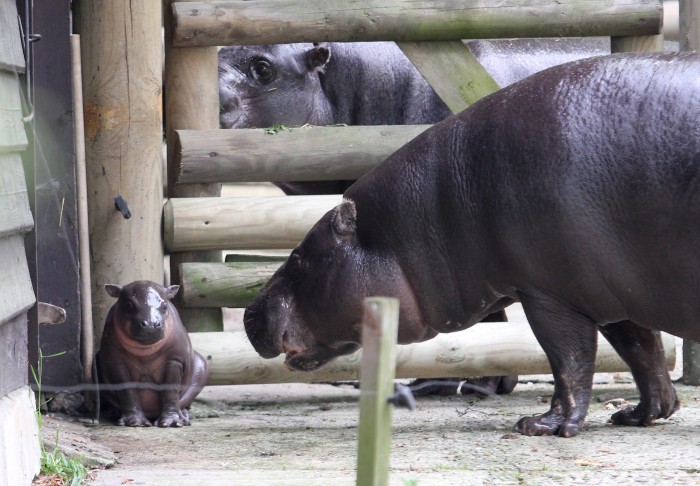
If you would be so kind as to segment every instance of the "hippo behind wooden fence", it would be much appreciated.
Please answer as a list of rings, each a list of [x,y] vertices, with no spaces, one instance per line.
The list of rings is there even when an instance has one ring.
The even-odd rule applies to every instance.
[[[381,125],[432,124],[450,116],[451,112],[395,43],[391,42],[353,43],[259,45],[225,47],[219,51],[220,124],[224,128],[264,128],[279,124],[290,126],[343,124],[352,125]],[[515,40],[470,41],[468,45],[477,58],[500,85],[504,86],[548,67],[575,59],[609,53],[609,42],[602,39],[519,39]],[[288,195],[342,194],[354,181],[315,181],[285,182],[277,181],[277,185]]]
[[[206,384],[208,376],[208,363],[200,354],[193,350],[187,333],[171,300],[177,293],[179,286],[164,287],[152,281],[136,281],[122,287],[115,285],[105,285],[110,296],[119,299],[110,309],[106,320],[99,352],[97,356],[99,383],[110,385],[137,383],[155,386],[142,388],[126,387],[117,391],[108,390],[100,392],[109,405],[120,412],[118,425],[135,426],[149,426],[156,424],[161,427],[190,425],[189,407],[195,398]]]
[[[666,367],[659,329],[691,340],[700,340],[700,250],[700,54],[696,53],[600,56],[551,68],[486,97],[458,115],[437,124],[403,147],[345,191],[345,202],[323,216],[246,310],[244,321],[247,334],[258,353],[269,359],[285,352],[287,365],[294,370],[312,370],[359,347],[363,298],[376,294],[400,298],[399,342],[408,344],[469,327],[487,315],[519,300],[538,340],[548,356],[556,384],[549,412],[519,420],[516,427],[522,434],[574,436],[583,424],[590,400],[598,329],[630,366],[640,392],[640,404],[612,415],[614,425],[647,425],[669,416],[680,407]]]

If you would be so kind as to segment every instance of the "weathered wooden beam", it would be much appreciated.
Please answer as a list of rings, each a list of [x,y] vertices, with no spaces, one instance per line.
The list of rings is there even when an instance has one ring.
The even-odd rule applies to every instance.
[[[523,318],[504,323],[480,323],[467,330],[441,335],[422,343],[397,346],[396,378],[417,378],[486,376],[540,374],[551,372],[546,356],[536,340],[527,321]],[[257,384],[354,380],[358,380],[362,351],[336,359],[316,372],[303,372],[289,371],[284,364],[284,355],[271,359],[263,359],[254,351],[244,331],[214,333],[189,333],[194,348],[209,360],[209,385]],[[596,372],[613,372],[628,371],[628,367],[605,339],[600,336],[596,358]],[[662,333],[668,369],[675,367],[675,337]]]
[[[291,249],[301,241],[315,223],[328,211],[341,202],[342,195],[320,196],[249,197],[219,198],[177,198],[168,200],[164,208],[164,244],[171,251],[258,249]]]
[[[403,126],[344,126],[304,127],[281,130],[272,136],[261,129],[209,130],[180,130],[176,131],[175,165],[178,170],[178,182],[185,183],[338,180],[355,180],[377,165],[393,152],[425,130],[430,125],[407,125]]]
[[[206,184],[179,184],[176,177],[178,164],[175,159],[175,129],[214,129],[219,127],[219,103],[217,85],[217,66],[218,60],[216,47],[175,49],[173,45],[173,24],[171,4],[175,4],[174,0],[163,0],[163,13],[165,58],[165,90],[168,191],[168,197],[217,197],[221,195],[221,184],[217,182]],[[186,328],[190,331],[223,331],[223,319],[220,311],[215,309],[180,308],[180,299],[176,298],[175,303],[180,311],[180,316]],[[176,284],[178,265],[185,262],[198,261],[221,262],[222,254],[216,250],[206,252],[182,252],[170,255],[170,272],[172,283]]]
[[[173,4],[174,42],[178,47],[242,44],[271,44],[293,42],[347,41],[432,41],[487,38],[584,36],[634,36],[659,34],[662,26],[662,1],[606,0],[505,0],[489,4],[481,0],[466,0],[459,2],[447,0],[366,0],[359,4],[353,0],[260,0],[253,2],[229,1],[215,2],[177,2]]]
[[[402,42],[398,45],[453,113],[458,113],[485,96],[497,91],[501,88],[461,40],[440,42]]]
[[[184,307],[228,307],[237,308],[246,307],[278,268],[283,264],[279,261],[261,262],[200,263],[184,263],[180,265],[180,296]]]
[[[111,283],[123,284],[140,279],[162,281],[164,275],[160,225],[163,195],[162,130],[162,71],[163,61],[161,20],[162,8],[160,0],[133,2],[126,0],[81,0],[80,5],[80,24],[87,167],[91,267],[95,342],[99,344],[106,316],[114,301],[104,290],[104,284]],[[126,219],[115,207],[114,198],[119,195],[127,202],[132,218]]]

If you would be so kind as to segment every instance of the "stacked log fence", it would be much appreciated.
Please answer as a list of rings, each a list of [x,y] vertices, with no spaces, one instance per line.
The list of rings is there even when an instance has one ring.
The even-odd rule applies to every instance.
[[[209,108],[218,91],[214,80],[188,74],[195,70],[208,69],[215,73],[216,46],[300,42],[396,41],[454,113],[499,88],[466,48],[461,39],[536,37],[571,37],[610,36],[612,52],[661,50],[662,2],[647,0],[507,0],[490,7],[480,0],[436,1],[367,0],[359,3],[348,0],[281,0],[190,2],[166,0],[166,96],[170,196],[163,213],[164,247],[171,253],[173,280],[183,285],[179,308],[213,309],[246,306],[282,261],[264,258],[257,261],[222,261],[221,251],[290,249],[298,244],[314,223],[340,201],[341,196],[302,196],[239,198],[216,197],[220,183],[356,179],[373,168],[391,153],[425,130],[427,126],[299,127],[269,135],[262,129],[216,129],[211,120],[199,121],[190,113],[197,104],[187,97],[195,92]],[[246,369],[248,360],[255,360],[255,377],[265,383],[263,366],[242,333],[204,333],[192,335],[195,346],[222,358],[229,368]],[[489,373],[522,374],[525,370],[501,365],[442,370],[440,376],[464,376]],[[285,379],[275,367],[275,381],[313,380],[294,374]],[[540,366],[527,368],[530,372],[549,373],[545,359]],[[332,379],[351,379],[355,375],[346,368]],[[427,354],[445,351],[423,343]],[[189,331],[212,330],[212,326],[200,328],[189,322]],[[223,342],[236,351],[233,358],[219,344]],[[231,379],[217,377],[215,383],[232,383]],[[168,68],[169,56],[181,64]]]

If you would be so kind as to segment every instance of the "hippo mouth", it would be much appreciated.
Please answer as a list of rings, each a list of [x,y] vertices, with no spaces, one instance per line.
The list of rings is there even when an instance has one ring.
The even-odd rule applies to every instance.
[[[321,368],[339,356],[350,354],[360,348],[360,345],[355,343],[348,343],[337,348],[332,348],[319,345],[310,349],[302,349],[302,347],[291,345],[283,338],[282,345],[282,352],[286,355],[284,363],[287,368],[293,371],[301,371],[306,372],[315,371]]]

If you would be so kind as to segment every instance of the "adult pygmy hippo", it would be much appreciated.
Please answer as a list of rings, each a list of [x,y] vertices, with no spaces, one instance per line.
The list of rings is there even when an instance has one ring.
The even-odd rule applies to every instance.
[[[295,370],[312,370],[359,347],[363,298],[376,294],[400,298],[399,343],[427,340],[439,333],[462,330],[514,301],[521,302],[534,333],[549,358],[556,384],[549,412],[520,419],[515,428],[526,435],[576,436],[584,421],[591,395],[598,328],[630,366],[640,392],[640,404],[613,414],[614,425],[647,425],[671,415],[680,406],[665,365],[659,329],[692,340],[700,340],[700,250],[700,53],[613,55],[581,60],[548,69],[485,98],[458,115],[437,124],[399,150],[345,192],[343,204],[325,214],[246,310],[244,321],[249,340],[264,358],[286,353],[286,365]]]
[[[140,383],[154,385],[156,387],[130,388],[114,391],[103,391],[102,395],[108,403],[120,411],[119,425],[136,426],[150,426],[155,424],[161,427],[191,425],[188,408],[207,382],[208,374],[208,363],[200,354],[193,350],[187,333],[171,300],[180,288],[176,285],[165,287],[150,281],[136,281],[122,287],[109,284],[105,287],[110,296],[118,299],[108,312],[97,358],[100,383],[112,385],[127,383]]]

